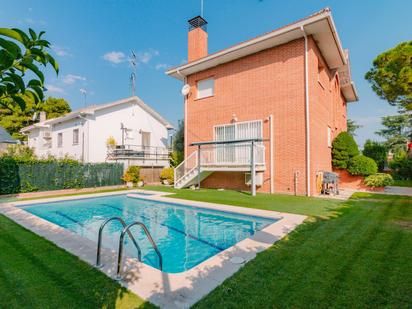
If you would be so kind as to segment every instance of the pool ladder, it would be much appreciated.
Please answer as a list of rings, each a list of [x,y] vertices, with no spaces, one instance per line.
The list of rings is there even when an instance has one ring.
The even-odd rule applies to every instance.
[[[103,267],[100,256],[101,256],[101,249],[103,229],[109,222],[114,221],[118,221],[122,224],[123,228],[120,236],[119,243],[117,266],[116,280],[122,280],[121,272],[121,268],[123,253],[124,244],[124,240],[126,232],[130,238],[135,246],[138,252],[138,259],[141,263],[141,250],[137,242],[131,233],[130,228],[136,225],[138,225],[142,228],[155,251],[158,257],[159,261],[159,267],[161,271],[163,269],[162,256],[157,246],[145,224],[141,223],[143,222],[136,221],[128,225],[127,226],[125,222],[122,218],[118,217],[113,217],[104,221],[99,228],[97,248],[96,264],[95,266],[99,268]]]

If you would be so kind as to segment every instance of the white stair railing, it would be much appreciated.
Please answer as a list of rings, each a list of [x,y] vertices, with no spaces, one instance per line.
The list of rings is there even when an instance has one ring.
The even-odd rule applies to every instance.
[[[174,169],[174,182],[175,186],[188,174],[192,172],[193,170],[197,168],[198,164],[198,152],[196,151],[191,154],[182,162]]]

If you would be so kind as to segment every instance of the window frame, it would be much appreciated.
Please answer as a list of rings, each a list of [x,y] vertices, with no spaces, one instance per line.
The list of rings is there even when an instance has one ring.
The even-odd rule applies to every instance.
[[[57,135],[57,146],[58,148],[62,148],[63,146],[63,134],[62,132],[58,132]]]
[[[74,128],[76,129],[73,129],[73,136],[72,136],[73,138],[72,143],[73,141],[73,145],[79,145],[80,136],[79,133],[80,133],[78,128]],[[77,132],[77,143],[75,140],[75,132]]]
[[[327,144],[328,148],[332,148],[332,129],[328,124],[327,129]]]
[[[212,97],[215,95],[215,80],[213,76],[210,76],[210,77],[196,81],[196,100],[199,100],[207,98]],[[207,81],[208,81],[211,80],[213,82],[212,87],[212,94],[207,95],[200,97],[199,94],[199,83]]]

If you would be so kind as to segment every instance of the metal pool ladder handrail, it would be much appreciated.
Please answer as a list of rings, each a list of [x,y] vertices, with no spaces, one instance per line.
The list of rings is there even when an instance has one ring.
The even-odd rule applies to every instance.
[[[130,228],[136,225],[139,225],[144,231],[147,237],[155,251],[158,256],[160,270],[162,270],[163,269],[162,264],[162,256],[157,246],[145,224],[142,223],[138,221],[135,221],[124,228],[120,236],[119,245],[118,255],[117,268],[117,273],[116,278],[117,280],[121,280],[122,278],[120,273],[121,271],[122,255],[123,253],[124,237],[127,232],[129,236],[130,234]]]
[[[98,238],[97,249],[96,264],[95,266],[99,268],[103,266],[103,264],[101,264],[100,257],[101,253],[102,233],[105,226],[111,221],[117,220],[118,221],[122,224],[123,228],[127,227],[127,225],[123,219],[119,217],[111,217],[103,222],[100,227],[99,229]],[[138,260],[141,261],[141,250],[137,242],[129,230],[128,234],[130,238],[134,244],[137,249],[138,253]]]

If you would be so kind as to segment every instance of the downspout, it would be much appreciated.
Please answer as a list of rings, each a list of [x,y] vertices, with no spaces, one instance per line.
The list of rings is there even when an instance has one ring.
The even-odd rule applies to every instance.
[[[303,33],[304,39],[304,47],[305,51],[304,60],[304,65],[305,87],[305,113],[306,135],[306,195],[309,196],[311,195],[310,190],[311,189],[310,182],[310,115],[309,96],[308,73],[308,40],[307,35],[304,29],[304,26],[299,27]]]
[[[184,158],[188,157],[187,156],[187,126],[186,122],[187,118],[187,95],[185,95],[184,98],[184,136]],[[188,83],[187,82],[187,78],[183,74],[182,75],[178,69],[176,72],[176,73],[183,78],[184,84]]]
[[[83,127],[82,138],[82,143],[83,163],[89,162],[89,122],[87,118],[80,114],[77,116],[85,121],[82,126]],[[87,123],[87,147],[84,146],[85,139],[84,136],[84,124]],[[85,149],[83,148],[86,148],[87,152],[87,160],[86,162]]]
[[[273,114],[269,115],[269,124],[270,130],[269,134],[270,142],[270,192],[271,194],[274,193],[274,162],[273,143]]]

